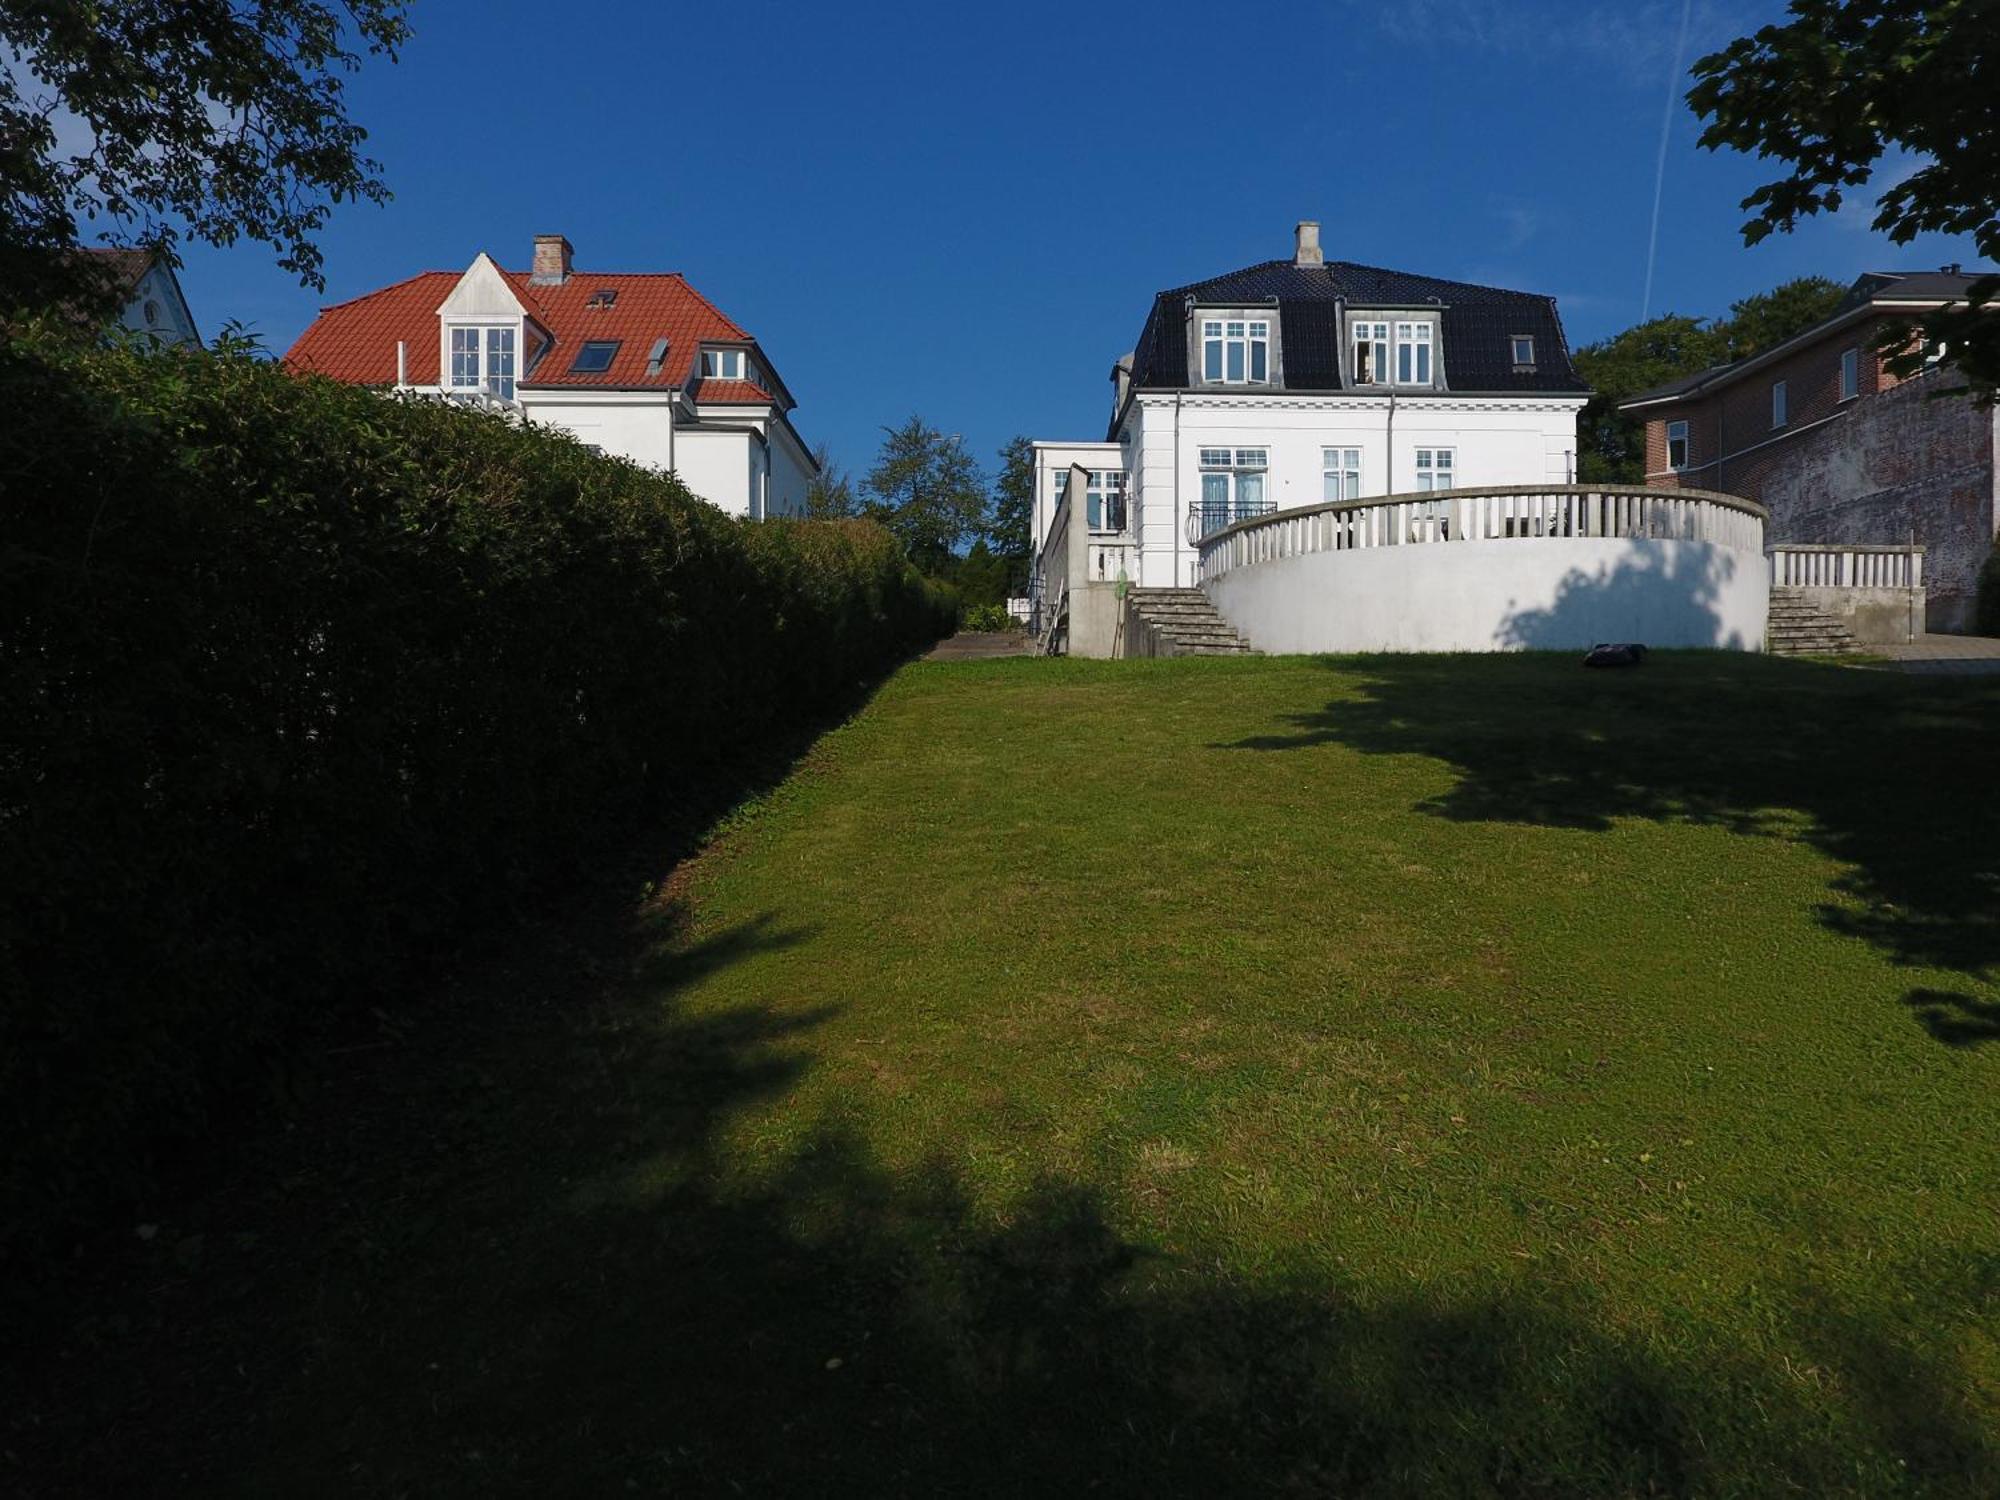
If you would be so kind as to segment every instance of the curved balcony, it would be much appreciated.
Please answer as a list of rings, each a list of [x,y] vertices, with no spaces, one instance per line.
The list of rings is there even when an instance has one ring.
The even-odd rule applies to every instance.
[[[1583,649],[1601,641],[1637,641],[1660,647],[1762,648],[1769,602],[1769,571],[1763,551],[1767,512],[1755,502],[1718,492],[1624,486],[1560,485],[1451,490],[1299,507],[1234,522],[1198,539],[1201,585],[1224,616],[1258,649],[1269,652]]]

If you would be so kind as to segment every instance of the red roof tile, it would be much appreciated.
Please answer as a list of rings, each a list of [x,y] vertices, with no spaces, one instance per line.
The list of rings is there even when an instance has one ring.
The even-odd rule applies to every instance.
[[[548,387],[670,388],[688,384],[701,343],[752,344],[752,337],[676,274],[573,272],[562,285],[533,285],[527,272],[502,272],[531,318],[555,340],[522,374],[518,384],[529,389]],[[436,385],[440,379],[438,309],[461,277],[461,272],[428,271],[361,297],[326,308],[284,356],[287,366],[361,384],[393,384],[398,339],[406,345],[406,379],[414,385]],[[772,401],[760,387],[746,381],[712,383],[700,393],[703,401]],[[571,368],[584,342],[615,341],[619,345],[607,369],[579,374]],[[654,343],[664,335],[668,351],[660,371],[650,377],[646,371]],[[616,293],[610,305],[591,305],[599,292]]]
[[[760,384],[747,380],[730,380],[704,379],[694,393],[695,399],[702,404],[737,404],[750,403],[773,404],[773,398]]]

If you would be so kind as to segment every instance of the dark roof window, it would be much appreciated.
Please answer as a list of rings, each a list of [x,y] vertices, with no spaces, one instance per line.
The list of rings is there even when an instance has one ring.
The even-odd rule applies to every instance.
[[[608,370],[622,341],[614,340],[588,341],[582,344],[570,369],[570,373],[601,373]]]
[[[587,308],[603,308],[607,309],[615,305],[618,295],[617,289],[607,288],[593,291],[585,303]]]

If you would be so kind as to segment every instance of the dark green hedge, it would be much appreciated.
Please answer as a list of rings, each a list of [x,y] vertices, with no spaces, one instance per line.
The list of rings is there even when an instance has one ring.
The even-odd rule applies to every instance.
[[[0,737],[0,1263],[53,1243],[52,1234],[141,1199],[153,1177],[155,1143],[200,1139],[248,1082],[280,1078],[332,1017],[394,1003],[397,979],[573,857],[610,820],[677,796],[711,798],[743,784],[757,744],[806,726],[858,683],[952,627],[955,601],[916,575],[887,534],[865,522],[740,524],[665,479],[552,435],[433,405],[401,403],[236,356],[64,351],[15,342],[0,354]]]

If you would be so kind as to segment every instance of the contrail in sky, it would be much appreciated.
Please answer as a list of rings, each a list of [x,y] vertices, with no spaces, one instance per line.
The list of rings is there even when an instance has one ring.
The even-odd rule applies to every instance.
[[[1669,78],[1656,166],[1656,179],[1649,239],[1641,322],[1649,316],[1653,283],[1666,160],[1677,89],[1690,23],[1693,0],[1684,0],[1684,9],[1671,72]]]

